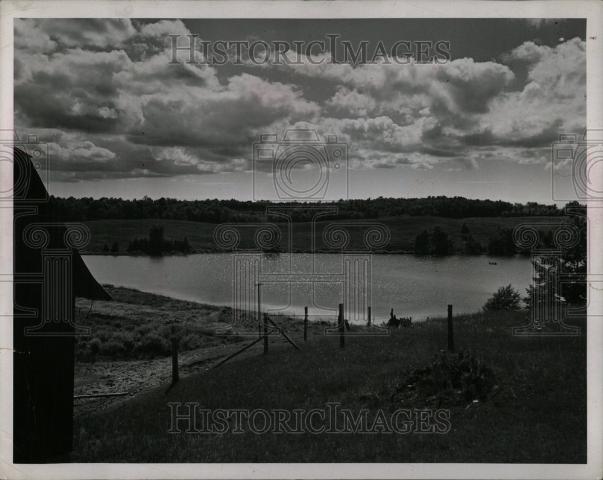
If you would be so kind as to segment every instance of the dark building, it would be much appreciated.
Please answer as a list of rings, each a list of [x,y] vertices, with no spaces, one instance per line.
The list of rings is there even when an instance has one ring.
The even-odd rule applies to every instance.
[[[107,300],[111,297],[94,279],[77,251],[89,241],[89,232],[85,225],[58,222],[48,204],[48,193],[32,161],[32,156],[15,147],[14,156],[14,263],[13,334],[14,338],[13,399],[13,462],[18,463],[45,463],[66,461],[72,448],[75,335],[87,333],[84,328],[75,324],[75,296]]]

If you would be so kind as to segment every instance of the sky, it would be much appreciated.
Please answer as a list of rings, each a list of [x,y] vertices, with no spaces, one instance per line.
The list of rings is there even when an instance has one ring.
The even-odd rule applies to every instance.
[[[586,76],[585,21],[580,19],[376,19],[332,20],[19,19],[15,21],[15,128],[19,136],[35,134],[48,150],[49,193],[60,196],[203,199],[207,198],[331,200],[340,198],[417,197],[440,195],[553,203],[551,145],[564,133],[583,134],[586,124]],[[451,60],[440,64],[312,64],[318,57],[301,56],[300,65],[172,63],[169,35],[197,34],[201,40],[323,41],[331,33],[355,45],[366,39],[370,51],[380,41],[389,46],[400,40],[449,41]],[[314,132],[313,142],[283,144],[286,131]],[[260,135],[276,135],[276,142],[262,142]],[[267,159],[258,154],[262,151],[274,156]]]

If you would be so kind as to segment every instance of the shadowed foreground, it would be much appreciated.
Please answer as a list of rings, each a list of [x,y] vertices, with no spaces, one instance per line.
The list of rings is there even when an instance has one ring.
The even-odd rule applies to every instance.
[[[392,433],[362,434],[257,434],[249,433],[203,434],[169,433],[170,413],[168,402],[197,402],[204,408],[324,409],[327,402],[339,402],[343,408],[393,411],[401,406],[391,399],[394,389],[406,378],[409,371],[429,365],[439,350],[446,347],[446,321],[432,320],[422,327],[394,330],[391,336],[346,338],[346,347],[341,351],[337,337],[320,338],[304,345],[300,353],[285,345],[272,347],[267,356],[259,355],[228,363],[217,369],[183,378],[167,395],[164,386],[104,411],[76,418],[74,432],[75,449],[72,460],[79,462],[447,462],[580,463],[586,462],[586,337],[538,338],[513,337],[510,328],[525,323],[525,312],[455,317],[456,348],[468,350],[492,370],[497,383],[496,392],[485,401],[449,406],[451,430],[446,434]],[[425,401],[418,400],[412,408],[426,407]]]

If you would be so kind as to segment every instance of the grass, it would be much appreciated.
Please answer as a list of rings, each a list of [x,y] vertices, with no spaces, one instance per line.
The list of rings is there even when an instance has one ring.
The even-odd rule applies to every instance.
[[[105,285],[106,290],[112,297],[112,301],[96,301],[90,309],[90,300],[78,299],[76,303],[76,320],[79,325],[91,327],[91,335],[77,337],[76,354],[78,361],[150,359],[170,355],[171,349],[170,337],[175,333],[180,339],[180,351],[186,351],[201,347],[208,347],[242,340],[230,326],[231,310],[226,307],[219,307],[178,300],[122,287]]]
[[[490,237],[494,236],[499,228],[512,228],[519,223],[560,223],[568,221],[566,217],[479,217],[460,219],[426,216],[402,216],[376,219],[354,225],[354,221],[346,220],[330,222],[318,222],[316,226],[316,247],[322,249],[327,249],[322,236],[326,225],[333,223],[343,223],[351,232],[351,243],[349,248],[362,247],[362,235],[368,224],[382,224],[387,226],[391,232],[391,240],[386,249],[390,252],[411,252],[414,247],[415,237],[424,230],[430,230],[437,227],[448,233],[457,250],[462,246],[461,229],[463,223],[467,224],[472,236],[485,248]],[[186,236],[192,248],[196,252],[216,251],[217,247],[213,239],[213,233],[218,224],[198,222],[156,219],[139,219],[137,220],[100,220],[86,222],[92,233],[91,241],[84,253],[102,253],[105,245],[110,248],[114,242],[118,243],[120,253],[125,253],[130,241],[136,238],[147,237],[152,225],[163,225],[166,240],[181,240]],[[308,251],[311,244],[311,225],[307,223],[294,223],[293,228],[293,240],[292,245],[294,251]],[[239,228],[241,235],[240,248],[254,248],[255,229],[253,224],[242,224]],[[282,249],[288,244],[287,234],[283,223],[281,229]]]
[[[430,365],[435,355],[446,346],[446,321],[432,320],[421,327],[396,330],[386,337],[347,337],[345,350],[339,349],[338,338],[322,337],[304,345],[301,353],[286,346],[272,349],[267,356],[259,355],[228,363],[217,369],[184,378],[166,394],[165,387],[147,392],[112,409],[75,418],[73,461],[82,462],[445,462],[580,463],[586,462],[586,337],[514,337],[510,329],[525,322],[525,312],[468,315],[455,318],[456,349],[468,350],[494,373],[498,393],[485,401],[450,407],[452,428],[449,433],[441,435],[399,434],[233,434],[168,434],[170,418],[167,402],[199,402],[203,408],[262,408],[266,409],[323,408],[327,402],[340,402],[344,408],[392,411],[399,406],[392,402],[392,394],[409,372]],[[425,403],[419,401],[412,407],[421,408]]]
[[[239,317],[233,324],[233,310],[229,307],[203,304],[140,291],[135,289],[110,285],[103,285],[113,299],[109,301],[95,301],[92,305],[88,299],[76,299],[76,324],[90,328],[90,335],[76,337],[76,357],[79,362],[145,360],[171,356],[171,337],[175,336],[179,341],[179,351],[184,352],[246,341],[250,332],[255,335],[257,331],[256,317],[245,318]],[[303,320],[275,317],[278,323],[286,322],[288,329],[297,332],[301,331]],[[310,334],[315,335],[319,332],[320,326],[311,324]]]

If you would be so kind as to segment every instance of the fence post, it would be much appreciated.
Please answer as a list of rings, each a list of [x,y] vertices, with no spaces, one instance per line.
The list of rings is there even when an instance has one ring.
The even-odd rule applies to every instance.
[[[371,324],[371,306],[368,306],[368,325],[370,328]]]
[[[177,337],[173,336],[171,340],[172,342],[172,385],[178,382],[179,378],[178,363],[178,344],[179,342]]]
[[[304,341],[307,341],[308,321],[308,308],[306,305],[304,308]]]
[[[339,307],[339,315],[338,322],[339,320],[340,342],[340,348],[344,348],[345,346],[345,332],[344,311],[344,304],[340,302]]]
[[[452,309],[453,307],[452,305],[448,305],[448,350],[453,353],[455,349],[454,344],[453,323]]]
[[[261,283],[257,283],[257,312],[258,334],[258,338],[261,338],[262,334],[261,319],[262,318],[261,311]]]
[[[263,331],[264,347],[264,354],[268,354],[268,317],[266,313],[265,312],[263,319],[263,327],[264,333]]]

